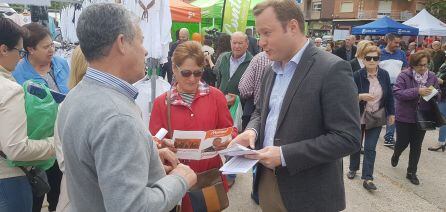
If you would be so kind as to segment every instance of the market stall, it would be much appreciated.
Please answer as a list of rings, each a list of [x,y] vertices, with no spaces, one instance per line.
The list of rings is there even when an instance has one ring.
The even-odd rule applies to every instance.
[[[402,23],[409,26],[414,27],[419,29],[419,35],[430,36],[446,36],[446,24],[442,22],[438,19],[431,15],[427,10],[424,9],[417,14],[417,15],[410,19]]]
[[[358,26],[352,28],[352,34],[355,35],[384,35],[388,33],[394,33],[401,36],[417,36],[419,32],[417,28],[405,25],[398,22],[386,16],[382,18],[372,22],[364,25]]]

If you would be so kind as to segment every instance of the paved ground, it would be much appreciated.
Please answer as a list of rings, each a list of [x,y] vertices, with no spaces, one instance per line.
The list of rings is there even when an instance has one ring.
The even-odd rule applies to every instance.
[[[346,190],[347,202],[347,209],[344,211],[377,212],[389,212],[393,211],[397,212],[401,211],[408,212],[416,211],[425,212],[446,211],[446,152],[431,152],[426,149],[437,140],[438,132],[435,131],[427,133],[424,143],[418,170],[418,174],[421,184],[418,186],[412,185],[405,177],[408,158],[408,148],[401,157],[399,165],[395,168],[391,167],[390,160],[393,150],[389,148],[382,146],[382,140],[379,141],[375,166],[375,180],[378,190],[374,192],[368,192],[362,186],[362,181],[359,176],[353,180],[344,178]],[[255,212],[261,210],[250,198],[252,179],[251,174],[238,175],[237,181],[229,193],[230,202],[230,206],[226,211]],[[344,171],[348,172],[349,157],[344,158]],[[42,211],[47,211],[45,207]]]
[[[446,211],[446,152],[431,152],[426,149],[437,140],[438,132],[428,132],[424,141],[419,167],[418,175],[421,183],[419,186],[412,185],[405,177],[408,159],[408,148],[401,157],[399,165],[395,168],[391,167],[390,160],[393,150],[382,145],[383,140],[379,141],[375,166],[375,182],[379,190],[373,192],[368,192],[362,186],[362,181],[359,176],[352,180],[344,178],[347,200],[347,211],[375,212],[380,211],[385,212],[396,211],[418,211],[423,212]],[[238,211],[242,212],[253,211],[262,211],[250,199],[251,174],[238,176],[236,183],[229,193],[231,206],[226,211]],[[344,160],[344,171],[348,172],[349,159],[347,156]]]

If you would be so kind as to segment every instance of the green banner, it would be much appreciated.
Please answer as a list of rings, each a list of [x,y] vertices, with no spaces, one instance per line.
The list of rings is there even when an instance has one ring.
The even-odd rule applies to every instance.
[[[222,31],[226,33],[231,34],[237,31],[239,31],[244,32],[246,28],[247,23],[248,13],[250,9],[250,0],[225,0],[224,16],[223,21],[223,29]]]

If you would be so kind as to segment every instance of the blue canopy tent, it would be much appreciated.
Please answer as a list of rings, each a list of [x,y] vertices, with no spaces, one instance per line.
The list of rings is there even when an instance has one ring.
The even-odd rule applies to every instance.
[[[419,29],[405,25],[395,21],[389,17],[385,16],[385,17],[364,25],[358,26],[352,28],[352,34],[355,35],[384,35],[388,33],[393,33],[397,34],[401,36],[417,36],[419,32]]]

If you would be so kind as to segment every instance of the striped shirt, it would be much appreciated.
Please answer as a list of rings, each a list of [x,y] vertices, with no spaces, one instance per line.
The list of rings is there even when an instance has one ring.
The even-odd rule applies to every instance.
[[[133,100],[135,100],[138,95],[138,89],[132,85],[127,82],[112,75],[101,71],[99,71],[90,67],[88,67],[85,77],[96,81],[107,85],[111,86],[116,89],[121,93]]]
[[[195,95],[196,94],[180,93],[179,93],[184,103],[185,102],[190,107],[194,99]]]

